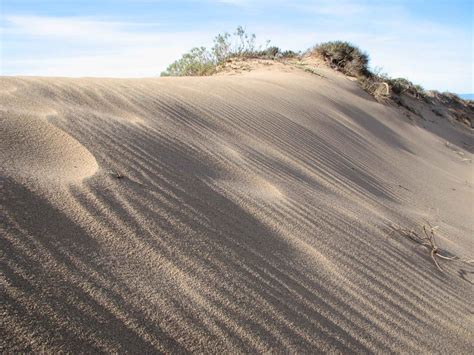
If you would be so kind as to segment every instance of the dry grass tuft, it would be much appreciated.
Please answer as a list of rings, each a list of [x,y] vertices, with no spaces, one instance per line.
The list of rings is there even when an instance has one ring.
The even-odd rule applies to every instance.
[[[371,95],[378,101],[388,101],[391,97],[391,92],[390,85],[382,79],[375,75],[367,77],[359,77],[359,82],[362,88]]]
[[[113,177],[117,179],[121,179],[125,178],[125,175],[123,174],[119,171],[112,171],[112,173]]]

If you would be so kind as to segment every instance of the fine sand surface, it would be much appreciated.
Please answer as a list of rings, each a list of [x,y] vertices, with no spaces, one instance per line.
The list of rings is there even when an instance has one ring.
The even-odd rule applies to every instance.
[[[472,148],[473,130],[425,111],[423,120],[398,108],[377,103],[353,81],[332,70],[319,69],[320,76],[280,65],[233,75],[194,78],[122,79],[1,78],[0,91],[1,234],[0,239],[0,351],[150,352],[326,352],[469,353],[474,346],[474,265],[459,261],[440,261],[444,274],[435,267],[427,249],[402,236],[390,233],[392,224],[419,230],[425,220],[438,227],[437,240],[445,254],[474,259],[474,209]]]

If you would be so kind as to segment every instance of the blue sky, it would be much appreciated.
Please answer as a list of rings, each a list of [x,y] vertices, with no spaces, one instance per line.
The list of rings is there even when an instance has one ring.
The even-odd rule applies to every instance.
[[[0,67],[2,75],[105,76],[120,77],[156,76],[171,62],[193,46],[210,45],[216,33],[233,30],[239,25],[256,34],[262,43],[267,39],[285,49],[303,50],[326,40],[348,40],[370,53],[372,67],[380,67],[393,77],[403,76],[430,89],[447,90],[460,93],[474,92],[473,83],[474,52],[473,45],[473,0],[410,0],[388,0],[384,1],[362,0],[304,0],[300,1],[264,0],[190,0],[186,1],[148,0],[1,0],[1,58]]]

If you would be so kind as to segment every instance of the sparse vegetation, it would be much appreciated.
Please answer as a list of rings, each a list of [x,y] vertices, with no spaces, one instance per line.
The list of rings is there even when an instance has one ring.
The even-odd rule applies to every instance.
[[[219,34],[215,37],[213,47],[209,50],[204,47],[193,48],[179,59],[170,65],[165,71],[161,73],[161,76],[202,76],[211,75],[215,73],[220,65],[232,58],[258,58],[267,59],[292,58],[298,56],[297,52],[289,51],[281,51],[281,49],[275,46],[269,46],[270,41],[266,41],[264,45],[257,45],[256,34],[248,34],[240,25],[232,35],[228,33]]]
[[[456,94],[448,92],[439,92],[434,90],[427,92],[427,96],[434,102],[437,102],[445,107],[443,116],[447,117],[463,123],[472,128],[474,128],[474,102],[471,100],[465,100],[460,97]]]
[[[392,78],[387,74],[383,72],[378,68],[373,71],[369,70],[363,75],[358,75],[358,80],[361,85],[361,87],[379,101],[392,100],[400,105],[402,95],[407,95],[417,99],[422,99],[428,102],[429,100],[424,89],[419,85],[413,83],[407,79],[403,78]]]
[[[382,101],[391,98],[391,89],[389,83],[381,77],[374,74],[364,76],[359,76],[358,80],[361,86],[364,90],[370,94],[378,101]]]
[[[332,41],[317,45],[313,48],[313,52],[319,55],[326,60],[327,63],[332,67],[345,73],[346,74],[354,76],[361,76],[366,77],[370,75],[370,72],[368,68],[369,58],[368,54],[362,51],[357,47],[347,42],[341,41]]]
[[[327,62],[329,66],[346,74],[357,77],[363,89],[379,100],[384,100],[392,98],[392,95],[399,96],[404,94],[409,95],[417,99],[426,99],[426,94],[423,88],[404,78],[390,78],[387,74],[383,73],[379,70],[371,71],[368,66],[369,62],[369,55],[357,47],[348,42],[338,41],[332,41],[317,45],[313,49],[313,53],[317,54]]]
[[[283,51],[278,47],[269,45],[271,41],[267,41],[263,44],[257,44],[256,34],[248,34],[240,25],[233,34],[226,33],[216,35],[212,48],[198,47],[192,49],[162,72],[160,76],[202,76],[211,75],[227,67],[230,62],[249,59],[282,60],[293,59],[292,63],[306,71],[314,74],[321,75],[300,59],[315,55],[323,59],[330,67],[343,73],[357,78],[362,88],[377,100],[391,102],[403,107],[415,114],[422,116],[409,102],[403,99],[404,95],[419,100],[424,100],[429,104],[434,97],[444,104],[458,107],[462,112],[453,111],[456,120],[460,121],[472,126],[472,120],[466,112],[474,110],[474,103],[461,99],[458,95],[451,93],[427,92],[420,86],[404,78],[392,78],[378,69],[373,70],[369,69],[369,55],[350,42],[338,41],[325,42],[317,45],[303,54],[289,50]],[[243,70],[250,70],[250,66],[236,66],[232,63],[229,68],[239,68]],[[438,111],[432,111],[439,116]]]
[[[461,104],[464,102],[469,103],[470,100],[464,100],[458,95],[454,93],[448,92],[443,92],[433,91],[434,94],[439,97],[439,98],[443,103],[448,104]]]
[[[291,50],[285,50],[287,51],[280,52],[282,58],[297,58],[301,56],[301,54],[300,52],[296,52]]]
[[[169,65],[166,71],[162,72],[160,76],[204,76],[213,74],[215,71],[216,63],[215,59],[205,47],[196,47],[189,52],[183,55],[180,59]]]
[[[339,41],[333,41],[316,45],[311,52],[322,58],[329,66],[346,74],[357,78],[362,88],[371,95],[378,101],[392,101],[418,115],[420,115],[416,110],[405,103],[401,98],[404,95],[408,95],[416,99],[428,100],[425,90],[421,87],[404,78],[391,78],[379,69],[373,71],[369,69],[369,56],[359,48],[347,42]]]
[[[420,85],[414,84],[410,81],[404,78],[397,78],[393,79],[387,78],[386,80],[391,89],[395,94],[399,95],[404,94],[408,94],[416,98],[425,98],[426,96],[425,90]]]

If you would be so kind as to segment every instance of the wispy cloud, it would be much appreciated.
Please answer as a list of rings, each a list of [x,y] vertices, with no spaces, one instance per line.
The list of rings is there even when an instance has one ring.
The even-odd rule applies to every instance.
[[[209,43],[213,36],[207,32],[169,32],[161,30],[158,24],[99,20],[91,17],[6,16],[2,30],[4,36],[15,42],[15,49],[3,61],[2,74],[71,76],[114,76],[123,77],[156,75],[170,63],[190,48],[201,43]]]
[[[192,35],[196,37],[200,35],[199,31],[190,33],[182,32],[176,32],[170,33],[160,29],[159,24],[153,23],[127,22],[101,20],[91,17],[59,17],[37,16],[6,16],[3,30],[5,35],[16,36],[22,36],[25,38],[32,38],[52,40],[65,40],[86,42],[92,44],[99,42],[106,42],[116,44],[130,44],[153,43],[178,39],[179,35],[184,38]]]
[[[34,16],[6,16],[5,20],[6,24],[4,28],[5,34],[10,35],[25,35],[39,37],[67,38],[73,40],[82,39],[93,40],[97,39],[97,34],[104,38],[111,38],[115,36],[124,34],[123,28],[128,24],[120,22],[110,22],[95,20],[90,18],[72,17],[64,17],[60,18],[56,17]]]

